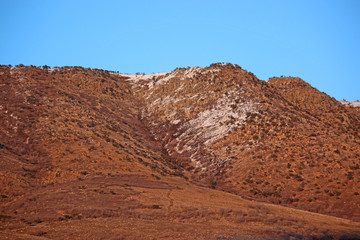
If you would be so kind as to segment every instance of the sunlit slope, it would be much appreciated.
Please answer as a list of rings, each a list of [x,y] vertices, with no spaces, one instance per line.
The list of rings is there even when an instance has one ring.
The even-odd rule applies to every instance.
[[[71,238],[120,239],[234,239],[342,238],[359,237],[359,155],[359,110],[343,105],[297,78],[280,78],[263,81],[235,64],[214,64],[208,67],[179,68],[171,72],[145,75],[118,74],[102,70],[68,67],[52,69],[20,66],[12,68],[0,66],[0,222],[0,237],[6,239],[67,239]]]

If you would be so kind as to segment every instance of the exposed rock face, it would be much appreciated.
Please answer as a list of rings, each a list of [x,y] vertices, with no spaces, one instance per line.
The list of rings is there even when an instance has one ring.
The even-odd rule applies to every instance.
[[[79,67],[68,67],[51,69],[19,66],[13,68],[0,66],[0,149],[1,165],[0,169],[1,203],[9,209],[15,208],[16,199],[22,197],[26,192],[39,191],[47,186],[60,186],[69,182],[83,181],[100,186],[94,179],[106,179],[113,176],[125,175],[134,181],[149,182],[144,176],[156,179],[179,175],[184,182],[226,191],[246,198],[298,208],[360,221],[360,112],[358,108],[341,103],[312,87],[301,79],[290,77],[272,78],[267,81],[258,80],[255,75],[231,64],[213,64],[208,67],[181,68],[167,73],[147,74],[118,74],[100,70],[92,70]],[[161,183],[158,187],[167,191],[166,183]]]

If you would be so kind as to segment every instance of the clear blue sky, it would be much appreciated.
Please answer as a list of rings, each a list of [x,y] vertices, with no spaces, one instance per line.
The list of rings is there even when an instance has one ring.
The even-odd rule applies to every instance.
[[[78,66],[116,70],[125,73],[146,72],[146,73],[170,71],[177,67],[198,66],[206,66],[215,62],[230,62],[239,65],[263,79],[281,75],[301,77],[315,87],[338,99],[360,100],[360,0],[250,0],[246,1],[234,0],[120,0],[116,1],[104,0],[95,1],[85,0],[38,1],[32,0],[0,0],[0,64],[13,64],[63,66]]]

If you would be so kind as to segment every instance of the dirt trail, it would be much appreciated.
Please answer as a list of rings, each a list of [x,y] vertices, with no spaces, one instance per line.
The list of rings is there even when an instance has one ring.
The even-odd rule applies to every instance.
[[[171,196],[172,189],[170,189],[167,194],[167,197],[169,200],[168,212],[170,213],[173,206],[174,200]]]

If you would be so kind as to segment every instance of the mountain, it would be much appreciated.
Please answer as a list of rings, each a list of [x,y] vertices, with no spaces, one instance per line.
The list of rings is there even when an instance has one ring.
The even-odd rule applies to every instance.
[[[236,65],[216,63],[206,67],[179,68],[167,73],[145,74],[122,74],[96,69],[86,69],[81,67],[41,68],[32,66],[0,67],[0,192],[0,219],[3,223],[0,236],[5,239],[83,238],[130,239],[229,239],[348,238],[360,236],[359,162],[360,158],[360,112],[356,107],[342,103],[317,90],[299,78],[288,77],[272,78],[266,81],[260,80],[253,74]]]
[[[320,92],[299,78],[288,77],[272,78],[267,81],[258,80],[254,75],[234,65],[214,64],[207,68],[197,68],[179,69],[167,74],[150,80],[136,81],[133,88],[136,95],[147,102],[143,115],[150,123],[150,127],[156,139],[161,139],[165,150],[173,160],[187,170],[195,181],[247,197],[337,216],[360,220],[359,197],[359,171],[360,115],[352,108],[348,108],[329,96]]]

